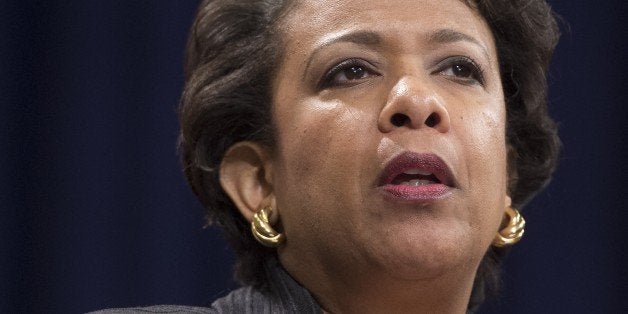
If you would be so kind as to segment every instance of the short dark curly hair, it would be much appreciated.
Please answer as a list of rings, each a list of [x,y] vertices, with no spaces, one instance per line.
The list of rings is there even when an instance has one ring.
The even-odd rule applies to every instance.
[[[205,0],[199,7],[187,44],[185,85],[179,108],[181,131],[179,139],[179,147],[184,171],[190,185],[206,209],[208,221],[220,224],[237,257],[235,269],[237,278],[244,284],[262,287],[268,282],[262,267],[263,260],[275,254],[275,251],[259,245],[250,234],[248,222],[239,214],[231,200],[221,188],[218,171],[223,155],[230,146],[240,141],[253,141],[263,144],[272,150],[275,146],[275,134],[271,113],[271,83],[283,53],[283,38],[277,28],[283,14],[288,14],[294,0]],[[507,112],[507,133],[509,176],[508,190],[515,206],[520,208],[533,196],[548,183],[556,166],[560,146],[555,123],[547,113],[547,91],[546,76],[551,56],[560,35],[555,16],[545,0],[467,0],[466,3],[476,9],[486,19],[495,39]],[[500,268],[506,250],[490,247],[477,272],[469,308],[474,311],[484,299],[487,291],[494,291],[498,287]]]

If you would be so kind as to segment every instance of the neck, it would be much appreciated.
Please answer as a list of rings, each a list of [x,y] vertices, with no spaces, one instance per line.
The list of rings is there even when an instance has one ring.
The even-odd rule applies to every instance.
[[[469,269],[459,269],[444,273],[432,278],[411,280],[401,279],[385,272],[373,270],[364,270],[360,271],[358,267],[338,272],[312,266],[305,270],[299,268],[291,269],[290,264],[282,262],[289,273],[314,296],[326,313],[466,313],[469,300],[477,267]]]

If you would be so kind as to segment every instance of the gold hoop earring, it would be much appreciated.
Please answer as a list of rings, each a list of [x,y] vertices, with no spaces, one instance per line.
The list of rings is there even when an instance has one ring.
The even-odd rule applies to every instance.
[[[517,210],[511,207],[507,207],[505,212],[509,219],[508,225],[504,228],[498,231],[498,232],[492,243],[495,247],[503,247],[517,243],[522,237],[524,233],[525,221],[524,219]]]
[[[274,230],[270,224],[269,220],[269,216],[272,211],[272,207],[266,206],[254,214],[252,219],[251,226],[251,230],[256,240],[265,246],[270,247],[278,247],[285,239],[284,235]]]

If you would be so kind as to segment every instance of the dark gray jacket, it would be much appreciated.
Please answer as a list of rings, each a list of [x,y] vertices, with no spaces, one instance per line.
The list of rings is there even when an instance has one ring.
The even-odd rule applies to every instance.
[[[259,314],[282,313],[304,313],[319,314],[323,311],[306,289],[301,286],[285,272],[276,260],[267,261],[265,266],[270,282],[268,291],[262,291],[248,286],[237,289],[226,296],[215,301],[210,308],[184,306],[164,305],[145,307],[109,309],[93,312],[91,314],[115,314],[138,313],[227,313]]]

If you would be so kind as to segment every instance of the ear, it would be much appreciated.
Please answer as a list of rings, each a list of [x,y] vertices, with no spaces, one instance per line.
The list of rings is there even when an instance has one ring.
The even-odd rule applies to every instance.
[[[504,229],[508,224],[509,223],[509,219],[507,215],[505,213],[505,209],[512,206],[512,200],[510,196],[506,194],[504,200],[504,207],[505,208],[501,209],[502,217],[499,229],[500,230]]]
[[[271,183],[272,174],[270,154],[267,148],[257,143],[244,141],[236,143],[228,149],[224,156],[220,166],[219,176],[221,185],[224,190],[231,199],[242,215],[250,222],[255,212],[265,206],[275,206],[272,182]],[[276,214],[271,216],[271,220],[276,220]]]
[[[505,202],[504,206],[507,207],[513,206],[512,205],[512,200],[510,196],[508,195],[506,195],[505,198]]]
[[[519,179],[517,168],[517,164],[518,154],[514,147],[508,143],[507,146],[507,193],[512,193],[514,188],[515,188]],[[510,202],[505,206],[510,206],[511,204]]]

